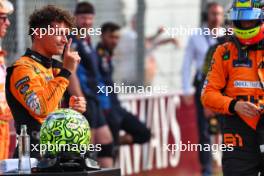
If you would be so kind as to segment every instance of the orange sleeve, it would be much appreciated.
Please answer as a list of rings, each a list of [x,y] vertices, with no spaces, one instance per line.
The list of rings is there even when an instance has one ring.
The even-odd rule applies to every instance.
[[[233,98],[226,96],[224,96],[221,92],[221,90],[225,87],[227,83],[228,69],[227,61],[223,61],[222,55],[225,50],[224,46],[219,46],[216,50],[213,56],[211,63],[211,68],[210,68],[205,81],[201,96],[201,100],[204,106],[216,112],[226,114],[232,114],[230,113],[230,109],[229,107],[233,99]]]
[[[66,78],[62,76],[58,76],[51,80],[47,83],[43,83],[44,80],[40,78],[40,76],[35,73],[32,66],[28,65],[20,65],[15,67],[11,76],[10,81],[10,89],[12,93],[16,98],[32,115],[36,116],[45,117],[56,109],[69,83],[69,82]]]

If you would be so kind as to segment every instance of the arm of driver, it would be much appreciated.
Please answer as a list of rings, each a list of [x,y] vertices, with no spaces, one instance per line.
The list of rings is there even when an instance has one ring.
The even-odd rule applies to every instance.
[[[221,93],[221,90],[226,86],[228,73],[227,72],[227,64],[223,62],[222,55],[225,50],[224,46],[219,46],[216,50],[213,56],[211,64],[211,70],[208,72],[207,77],[205,81],[204,86],[201,97],[201,100],[204,106],[216,112],[226,114],[230,114],[229,108],[230,104],[233,99],[233,98],[226,96]]]

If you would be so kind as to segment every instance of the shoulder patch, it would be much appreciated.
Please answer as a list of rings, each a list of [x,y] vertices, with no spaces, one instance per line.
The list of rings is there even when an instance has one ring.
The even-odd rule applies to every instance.
[[[29,88],[29,84],[25,84],[21,86],[20,90],[19,90],[22,95],[23,95],[27,92]]]
[[[29,82],[30,80],[29,76],[26,76],[24,77],[18,81],[16,82],[15,87],[17,89],[23,84]]]
[[[28,96],[25,101],[26,101],[26,105],[35,113],[38,115],[40,115],[41,111],[41,107],[39,99],[35,93],[32,93],[29,95]]]

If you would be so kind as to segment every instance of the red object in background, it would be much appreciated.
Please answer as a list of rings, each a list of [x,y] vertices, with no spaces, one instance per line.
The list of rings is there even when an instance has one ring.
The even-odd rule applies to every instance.
[[[182,151],[172,156],[178,155],[178,160],[175,165],[171,161],[172,155],[171,151],[166,152],[164,153],[162,146],[170,144],[179,144],[179,140],[183,144],[198,144],[198,135],[196,115],[196,110],[194,105],[187,106],[183,104],[179,104],[180,101],[173,101],[180,98],[178,94],[170,94],[170,95],[151,97],[131,97],[125,98],[124,105],[131,112],[138,115],[142,120],[146,122],[147,126],[150,127],[153,135],[151,140],[147,146],[138,145],[126,146],[121,146],[120,151],[119,164],[124,175],[143,176],[196,176],[200,175],[200,166],[197,151]],[[168,137],[163,134],[168,132]],[[170,107],[175,107],[171,111]]]
[[[183,151],[185,152],[181,152],[181,156],[180,161],[178,166],[174,168],[170,167],[163,169],[159,170],[155,169],[150,171],[143,172],[139,174],[133,175],[136,176],[200,176],[200,167],[198,155],[198,152],[192,151]],[[196,115],[196,110],[194,104],[189,106],[187,106],[182,103],[181,103],[180,107],[176,109],[177,119],[180,126],[181,134],[181,140],[183,144],[188,144],[188,140],[189,141],[193,144],[198,144],[198,133]]]
[[[197,122],[195,105],[194,104],[189,106],[185,106],[182,102],[180,106],[177,110],[177,118],[180,125],[180,126],[182,137],[181,139],[183,144],[188,144],[188,140],[189,141],[193,144],[197,144],[199,143],[198,136]],[[182,152],[181,159],[179,166],[175,170],[175,176],[191,176],[200,175],[200,167],[198,155],[198,152],[194,151],[185,151],[187,152]]]

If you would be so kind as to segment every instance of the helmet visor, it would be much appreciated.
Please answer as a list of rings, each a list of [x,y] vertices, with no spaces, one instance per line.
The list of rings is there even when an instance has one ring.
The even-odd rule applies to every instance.
[[[237,20],[256,20],[263,19],[263,13],[261,9],[257,8],[234,8],[230,11],[228,19],[232,21]]]
[[[258,35],[261,29],[260,26],[258,26],[256,27],[251,29],[245,30],[237,28],[234,28],[234,32],[237,37],[245,40],[250,39]]]

